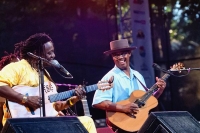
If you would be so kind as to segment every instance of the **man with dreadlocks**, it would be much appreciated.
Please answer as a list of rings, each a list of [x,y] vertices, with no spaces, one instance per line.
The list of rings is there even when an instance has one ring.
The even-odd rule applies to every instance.
[[[38,33],[29,37],[28,39],[23,42],[21,42],[16,45],[17,49],[19,49],[20,58],[21,60],[17,62],[11,63],[5,66],[0,72],[0,96],[4,97],[10,101],[23,105],[30,108],[31,109],[35,110],[41,107],[42,100],[40,96],[28,96],[20,93],[12,89],[14,86],[18,86],[21,85],[26,86],[37,87],[39,84],[39,77],[38,68],[37,64],[38,60],[27,55],[28,51],[32,53],[48,60],[53,60],[55,57],[53,41],[52,40],[47,34],[43,33]],[[71,98],[66,101],[58,101],[53,104],[54,108],[57,112],[62,111],[62,110],[71,106],[77,102],[85,93],[85,92],[80,86],[74,90],[77,96],[74,96]],[[90,133],[96,133],[96,129],[93,121],[92,118],[85,116],[80,116],[78,118],[88,131]],[[2,121],[4,126],[7,118],[11,118],[10,114],[8,110],[4,104],[4,116]],[[53,82],[48,72],[45,69],[44,74],[44,81],[52,83]],[[49,64],[44,63],[44,66],[47,66]],[[25,89],[27,88],[22,88]]]

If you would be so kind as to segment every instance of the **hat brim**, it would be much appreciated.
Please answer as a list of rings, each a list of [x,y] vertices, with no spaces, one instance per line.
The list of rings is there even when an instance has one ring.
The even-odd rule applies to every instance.
[[[112,50],[105,51],[104,54],[110,54],[122,51],[131,50],[133,50],[137,48],[138,47],[133,46],[133,47],[124,48],[120,49]]]

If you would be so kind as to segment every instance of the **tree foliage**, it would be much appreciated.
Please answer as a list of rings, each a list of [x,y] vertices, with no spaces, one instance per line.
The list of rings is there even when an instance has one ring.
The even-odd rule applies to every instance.
[[[181,52],[182,54],[178,56],[184,57],[183,58],[188,56],[193,57],[198,57],[200,56],[199,51],[200,37],[199,39],[200,31],[200,1],[198,0],[172,0],[169,5],[168,8],[171,7],[171,12],[168,12],[169,15],[167,16],[172,16],[171,18],[170,37],[173,44],[175,44],[171,46],[174,47],[179,48],[173,52],[176,52],[176,54],[178,49],[180,54]],[[167,10],[167,5],[166,8]]]

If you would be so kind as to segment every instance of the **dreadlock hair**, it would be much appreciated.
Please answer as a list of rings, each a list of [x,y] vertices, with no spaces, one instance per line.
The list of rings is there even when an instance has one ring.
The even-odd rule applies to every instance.
[[[5,66],[10,63],[16,61],[18,59],[16,54],[11,53],[9,54],[8,52],[4,51],[4,52],[6,55],[1,58],[0,63],[0,70]]]
[[[14,51],[17,55],[17,52],[20,56],[20,59],[23,59],[30,60],[30,56],[26,53],[30,52],[43,57],[45,53],[44,52],[44,44],[50,41],[53,42],[52,40],[47,34],[43,33],[37,33],[33,35],[32,35],[26,40],[19,43],[15,44],[15,51]],[[44,73],[47,77],[49,80],[53,82],[53,81],[49,75],[45,70]]]
[[[22,42],[15,44],[15,52],[19,52],[20,54],[20,58],[23,59],[30,59],[30,56],[26,53],[30,52],[40,56],[44,56],[44,44],[50,41],[52,42],[52,40],[47,34],[43,33],[37,33],[33,35],[32,35],[26,40]]]

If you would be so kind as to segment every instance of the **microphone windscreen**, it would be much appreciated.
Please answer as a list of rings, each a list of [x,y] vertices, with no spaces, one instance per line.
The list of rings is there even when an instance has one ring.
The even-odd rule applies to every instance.
[[[51,60],[49,61],[51,65],[55,67],[60,68],[60,66],[61,66],[57,60]]]

